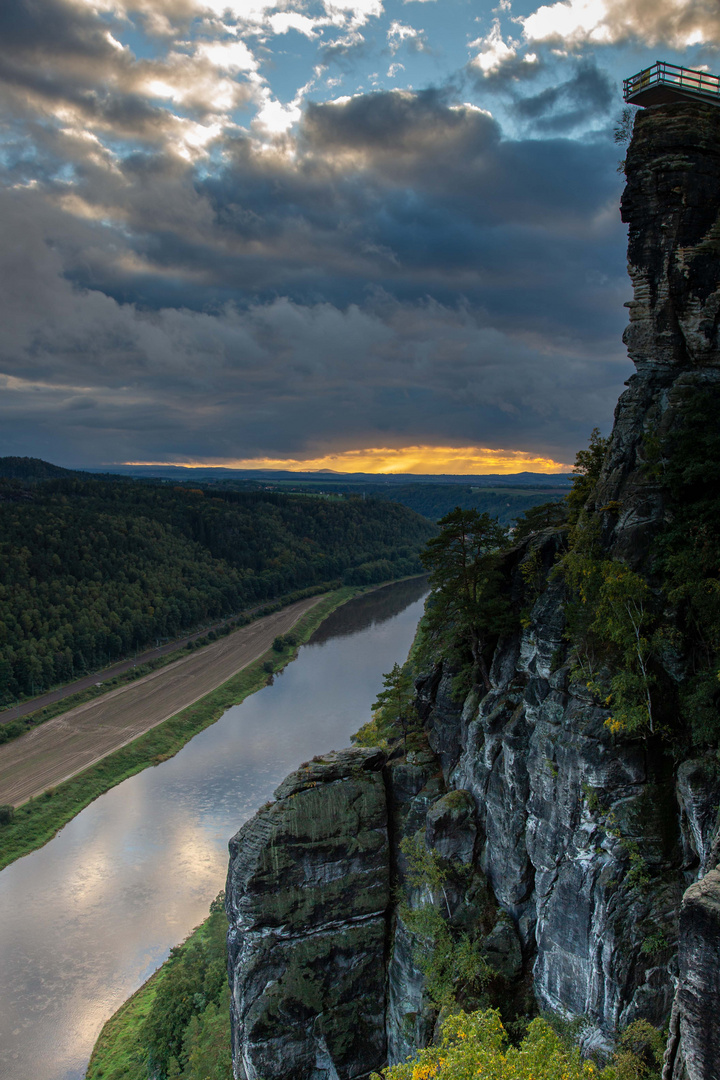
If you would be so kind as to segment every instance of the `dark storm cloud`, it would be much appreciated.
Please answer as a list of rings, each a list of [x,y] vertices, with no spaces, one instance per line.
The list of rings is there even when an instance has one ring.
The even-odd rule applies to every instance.
[[[431,146],[436,153],[443,155],[456,146],[464,151],[481,150],[500,141],[500,128],[489,114],[464,107],[452,109],[443,91],[429,89],[421,92],[381,91],[360,96],[338,104],[309,104],[303,120],[302,132],[311,147],[330,149],[361,149],[373,152],[416,155]]]
[[[514,107],[517,115],[525,120],[533,121],[536,129],[551,132],[564,132],[588,121],[589,116],[603,117],[617,104],[617,89],[607,73],[601,70],[593,63],[587,61],[580,64],[573,77],[557,85],[549,87],[535,95],[517,100]]]
[[[57,0],[39,0],[35,4],[24,0],[5,0],[0,7],[0,80],[5,94],[13,97],[20,108],[30,94],[53,104],[63,100],[71,100],[84,107],[99,95],[103,74],[110,74],[128,66],[128,58],[111,44],[107,28],[90,9],[81,10],[77,5]]]
[[[11,58],[19,54],[38,57],[51,49],[67,58],[78,57],[97,59],[114,51],[107,38],[107,27],[100,22],[90,8],[83,10],[76,5],[59,0],[44,0],[34,3],[24,0],[3,0],[0,10],[0,42],[3,53]]]
[[[112,153],[77,124],[67,131],[43,122],[34,130],[34,156],[16,146],[8,178],[14,183],[21,167],[35,184],[3,195],[0,214],[8,226],[0,267],[6,287],[0,295],[2,418],[0,453],[34,453],[27,440],[33,428],[55,444],[66,462],[190,456],[280,455],[333,447],[426,442],[498,445],[540,450],[567,461],[593,424],[607,420],[626,365],[619,339],[626,293],[613,147],[565,140],[508,140],[488,112],[456,103],[447,92],[380,92],[305,108],[297,138],[262,147],[242,133],[222,137],[223,159],[198,167],[163,141],[173,119],[139,92],[137,70],[116,48],[108,58],[119,85],[110,89],[72,59],[70,46],[54,65],[58,85],[45,84],[46,99],[73,103],[83,116],[99,117],[117,135],[137,131],[150,145]],[[538,111],[551,116],[571,94],[561,90]],[[89,35],[88,57],[106,57]],[[82,18],[72,40],[85,41]],[[592,97],[591,78],[578,92]]]

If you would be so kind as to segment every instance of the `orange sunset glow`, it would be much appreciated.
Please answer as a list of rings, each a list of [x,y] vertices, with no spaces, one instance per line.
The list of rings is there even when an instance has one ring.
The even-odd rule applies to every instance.
[[[525,471],[552,473],[568,471],[571,465],[523,451],[473,447],[456,447],[420,445],[398,448],[372,448],[342,451],[312,458],[268,458],[220,459],[173,461],[127,461],[122,464],[129,466],[177,466],[187,468],[219,468],[300,472],[327,470],[343,473],[361,472],[383,474],[391,473],[472,475],[493,474],[509,474]]]

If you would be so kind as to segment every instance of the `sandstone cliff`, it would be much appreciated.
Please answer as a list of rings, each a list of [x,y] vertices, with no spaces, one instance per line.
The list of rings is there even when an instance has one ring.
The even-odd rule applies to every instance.
[[[566,584],[552,569],[567,540],[564,531],[545,530],[511,552],[505,569],[512,594],[527,592],[526,566],[532,561],[535,584],[525,625],[498,643],[491,667],[491,690],[456,703],[451,696],[451,673],[443,659],[417,685],[426,743],[391,757],[360,750],[320,760],[287,779],[275,799],[232,840],[228,892],[236,1076],[252,1080],[349,1080],[365,1076],[384,1061],[396,1062],[431,1038],[437,1013],[418,963],[417,930],[411,915],[432,900],[453,932],[462,933],[493,970],[490,989],[521,1013],[530,993],[542,1010],[587,1019],[582,1038],[587,1050],[609,1051],[617,1032],[639,1016],[661,1027],[672,1013],[665,1080],[715,1080],[720,1073],[720,882],[717,827],[720,779],[710,757],[679,757],[660,737],[615,738],[605,725],[609,709],[572,669],[565,617]],[[720,383],[720,109],[698,105],[667,105],[639,113],[627,161],[628,182],[621,211],[629,226],[629,270],[635,289],[625,341],[638,370],[620,399],[608,452],[588,510],[598,523],[602,552],[654,579],[648,552],[670,518],[656,447],[677,427],[688,389]],[[401,840],[414,837],[452,869],[438,890],[413,884]],[[685,658],[669,646],[663,661],[667,703],[688,672]]]

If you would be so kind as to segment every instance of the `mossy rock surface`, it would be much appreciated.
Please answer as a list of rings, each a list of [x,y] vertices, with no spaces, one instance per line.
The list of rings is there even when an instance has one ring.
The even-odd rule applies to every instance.
[[[278,787],[275,800],[260,811],[232,839],[226,903],[230,922],[229,955],[235,1059],[246,1061],[246,1070],[263,1077],[293,1076],[294,1080],[307,1080],[318,1075],[359,1076],[384,1064],[385,956],[390,889],[385,766],[385,755],[376,749],[354,748],[307,762]]]

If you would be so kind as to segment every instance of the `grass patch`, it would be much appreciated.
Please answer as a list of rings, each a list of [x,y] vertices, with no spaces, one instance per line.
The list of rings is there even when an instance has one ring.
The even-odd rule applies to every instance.
[[[149,1014],[155,999],[159,984],[163,977],[163,965],[136,991],[104,1025],[93,1050],[86,1074],[86,1080],[147,1080],[146,1051],[142,1038],[142,1027]],[[191,937],[200,932],[198,928]]]
[[[93,1050],[86,1074],[86,1080],[148,1080],[148,1034],[146,1023],[151,1016],[158,993],[173,968],[189,960],[195,954],[213,959],[219,957],[225,965],[225,934],[227,925],[221,894],[211,906],[211,914],[181,945],[173,949],[169,958],[114,1014],[104,1025]],[[230,1059],[230,1023],[228,1014],[226,1019],[228,1076],[231,1076]]]
[[[0,870],[22,856],[44,845],[69,821],[101,794],[151,765],[156,765],[173,756],[195,735],[219,719],[228,708],[239,703],[266,684],[271,674],[280,670],[296,656],[299,646],[308,640],[314,631],[331,612],[355,596],[377,587],[346,586],[323,596],[316,606],[304,615],[292,630],[296,643],[279,654],[271,648],[256,661],[195,703],[84,771],[17,808],[10,822],[0,827]]]

